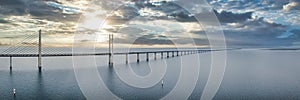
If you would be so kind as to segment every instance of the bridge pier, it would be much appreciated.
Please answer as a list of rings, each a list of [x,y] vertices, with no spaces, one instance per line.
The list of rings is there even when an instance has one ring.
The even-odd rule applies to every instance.
[[[128,64],[128,52],[126,55],[126,59],[125,57],[126,60],[126,64]]]
[[[169,52],[167,50],[167,58],[169,58]]]
[[[137,53],[137,62],[140,62],[139,55],[139,53]]]
[[[179,56],[179,51],[177,51],[177,56]]]
[[[10,56],[10,70],[12,70],[12,56]]]
[[[146,53],[146,61],[149,61],[149,53]]]
[[[161,52],[161,59],[163,59],[163,52]]]
[[[154,54],[154,58],[156,61],[157,58],[156,51]]]
[[[176,57],[174,55],[174,51],[172,51],[172,57]]]

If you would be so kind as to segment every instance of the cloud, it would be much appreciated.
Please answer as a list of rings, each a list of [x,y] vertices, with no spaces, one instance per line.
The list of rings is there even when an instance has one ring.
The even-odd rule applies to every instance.
[[[197,45],[209,45],[205,32],[200,26],[192,14],[171,0],[122,0],[116,4],[116,0],[31,0],[0,0],[0,29],[2,37],[8,37],[21,36],[21,38],[27,34],[33,34],[40,28],[44,28],[45,38],[52,38],[61,39],[66,35],[72,34],[76,29],[76,22],[82,14],[82,23],[90,19],[91,15],[95,18],[103,19],[108,16],[107,27],[99,31],[86,28],[78,32],[81,34],[85,34],[112,33],[116,34],[116,43],[123,44],[129,44],[133,43],[139,45],[172,45],[175,40],[179,44],[191,44],[191,36]],[[223,28],[229,46],[276,46],[290,45],[294,42],[299,42],[300,28],[291,29],[291,27],[300,26],[299,10],[299,0],[213,0],[207,0],[211,5]],[[86,9],[87,14],[84,14],[82,9]],[[197,5],[190,2],[186,5]],[[90,41],[81,41],[85,43]],[[92,2],[87,6],[89,1]],[[90,21],[92,24],[95,20]],[[1,43],[6,45],[6,42]],[[115,12],[109,12],[113,10]]]
[[[252,16],[253,12],[239,13],[234,13],[225,11],[221,11],[219,14],[216,10],[214,11],[216,15],[221,23],[240,23],[252,18]]]
[[[133,44],[137,44],[142,45],[140,44],[145,45],[157,45],[157,44],[161,45],[170,44],[174,44],[171,40],[165,39],[158,39],[161,38],[166,38],[165,36],[159,35],[149,34],[151,35],[145,35],[141,37],[139,37],[139,38],[135,40]]]
[[[277,36],[277,38],[282,39],[287,39],[300,38],[298,37],[299,33],[299,29],[300,31],[299,27],[297,27],[293,26],[295,27],[290,27],[286,30],[287,31],[281,34],[282,35]]]
[[[0,23],[5,23],[3,24],[7,23],[9,23],[11,22],[1,19],[0,18]]]
[[[300,7],[299,2],[292,1],[292,2],[287,3],[289,4],[283,5],[283,10],[285,11],[296,10],[300,10]]]
[[[62,22],[70,21],[74,21],[78,20],[79,16],[79,14],[74,14],[66,13],[62,12],[67,10],[70,11],[71,11],[71,7],[68,8],[68,7],[61,4],[56,3],[56,1],[52,0],[0,0],[1,4],[0,13],[6,16],[20,16],[29,15],[35,18],[40,19],[46,19],[52,21],[60,21],[58,22],[64,21]],[[59,5],[62,7],[55,7],[52,5],[56,4],[57,6]],[[50,2],[53,4],[51,5],[47,4],[48,1],[48,3]]]
[[[54,2],[47,2],[46,1],[47,5],[55,7],[60,9],[69,14],[76,14],[80,12],[80,9],[75,7],[68,6],[64,5]]]
[[[288,0],[208,0],[209,3],[214,6],[214,8],[218,10],[218,11],[223,10],[228,10],[236,12],[249,12],[256,11],[273,10],[278,10],[282,9],[283,5],[287,4],[290,1]]]

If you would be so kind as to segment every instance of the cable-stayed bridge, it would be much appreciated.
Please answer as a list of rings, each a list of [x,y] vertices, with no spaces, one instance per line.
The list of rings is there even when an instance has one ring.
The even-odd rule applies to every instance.
[[[0,51],[0,57],[9,57],[10,59],[10,68],[12,71],[12,62],[13,64],[12,58],[15,57],[37,57],[38,59],[38,67],[41,72],[42,66],[42,57],[53,57],[74,56],[108,56],[109,61],[108,64],[109,66],[113,66],[113,56],[116,55],[122,55],[126,56],[125,60],[126,62],[124,63],[128,64],[128,55],[136,55],[136,61],[140,63],[140,55],[144,54],[145,56],[146,54],[146,61],[149,61],[149,56],[150,54],[154,55],[154,60],[158,59],[156,55],[160,55],[161,59],[167,58],[171,58],[173,57],[187,55],[192,54],[209,52],[214,51],[218,51],[216,50],[201,50],[197,49],[181,50],[169,50],[155,51],[127,52],[118,52],[114,53],[113,42],[113,35],[109,35],[108,53],[72,53],[72,49],[70,48],[60,48],[59,50],[56,48],[42,47],[42,32],[43,31],[39,30],[39,35],[30,35],[23,39],[19,41],[13,41],[16,43],[12,46],[8,47],[3,50]],[[30,46],[24,46],[24,44],[28,45]],[[60,52],[62,51],[68,51],[66,52]]]

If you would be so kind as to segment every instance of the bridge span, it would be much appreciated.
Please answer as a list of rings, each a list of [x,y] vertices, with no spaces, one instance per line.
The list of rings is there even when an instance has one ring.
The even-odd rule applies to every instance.
[[[41,72],[42,66],[42,57],[56,57],[75,56],[108,56],[109,62],[108,61],[109,66],[113,67],[113,56],[116,55],[122,55],[126,56],[125,59],[126,62],[124,63],[128,64],[128,55],[136,55],[136,61],[139,62],[140,62],[140,56],[141,54],[145,54],[146,56],[146,61],[149,61],[149,54],[153,54],[155,60],[157,59],[157,55],[159,54],[161,55],[161,59],[173,57],[178,56],[180,56],[192,54],[209,52],[214,51],[218,51],[216,50],[206,50],[196,49],[176,50],[172,50],[166,51],[168,50],[160,51],[152,51],[134,52],[128,52],[114,53],[113,43],[113,35],[109,35],[109,52],[107,53],[64,53],[58,54],[60,53],[46,54],[42,54],[42,32],[43,31],[39,30],[38,39],[38,51],[35,55],[35,53],[28,54],[30,53],[16,53],[0,54],[0,57],[9,57],[10,59],[10,69],[12,70],[13,56],[14,57],[38,57],[38,68]],[[9,49],[5,50],[6,51]]]

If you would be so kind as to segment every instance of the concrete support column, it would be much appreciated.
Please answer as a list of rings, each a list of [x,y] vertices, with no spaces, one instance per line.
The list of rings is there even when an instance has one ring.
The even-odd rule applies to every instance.
[[[128,52],[126,55],[126,59],[125,57],[126,60],[126,64],[128,64]]]
[[[10,56],[10,70],[12,70],[12,56]]]
[[[167,58],[169,58],[169,52],[167,52]]]
[[[174,55],[174,51],[172,51],[172,57],[176,57]]]
[[[149,53],[146,53],[146,61],[149,61]]]
[[[139,55],[139,53],[137,53],[137,62],[140,62]]]

